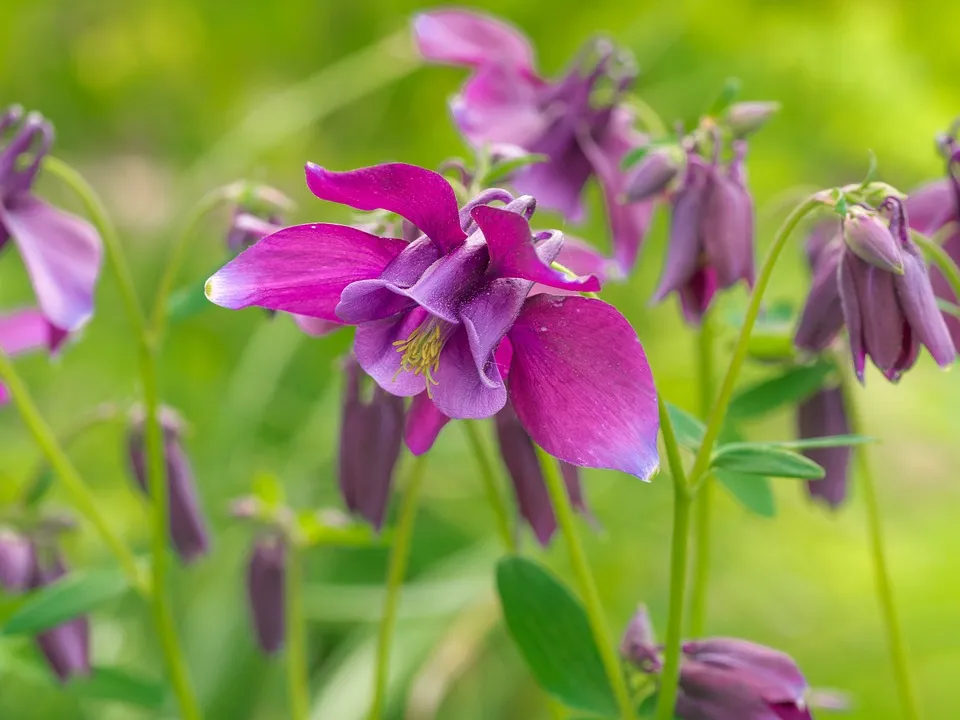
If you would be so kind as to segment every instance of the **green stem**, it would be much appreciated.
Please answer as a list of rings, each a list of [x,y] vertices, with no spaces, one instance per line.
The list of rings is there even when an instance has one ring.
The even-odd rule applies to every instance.
[[[537,446],[537,452],[545,482],[557,517],[558,525],[566,541],[572,567],[578,582],[593,636],[617,703],[621,720],[633,720],[635,714],[617,653],[610,641],[609,632],[598,590],[577,529],[575,516],[557,460]]]
[[[940,270],[956,298],[960,298],[960,269],[951,257],[943,248],[936,238],[931,239],[922,234],[911,230],[911,237],[921,248],[930,261]],[[949,223],[955,227],[956,223]]]
[[[289,542],[287,549],[285,594],[286,642],[286,664],[290,714],[291,720],[308,720],[310,697],[306,645],[306,627],[303,606],[303,560],[299,547]]]
[[[873,565],[877,593],[896,681],[904,714],[910,720],[918,720],[920,716],[911,676],[905,640],[894,597],[883,536],[881,513],[867,446],[861,445],[853,448],[859,472],[858,476],[866,508],[871,560]],[[864,428],[854,390],[854,385],[848,369],[843,375],[843,394],[852,434],[863,434]]]
[[[8,356],[0,348],[0,375],[5,383],[27,427],[49,463],[60,479],[61,484],[70,497],[73,505],[90,523],[115,557],[132,586],[142,595],[149,596],[149,588],[137,564],[135,556],[119,536],[112,530],[100,511],[101,506],[59,443],[54,433],[42,416],[24,383],[16,371]]]
[[[504,547],[509,554],[517,551],[514,532],[511,525],[509,510],[497,484],[496,475],[491,462],[485,450],[477,421],[465,420],[461,423],[469,443],[482,478],[487,499],[495,515],[497,527]]]
[[[674,490],[674,509],[671,545],[669,612],[664,654],[664,663],[660,678],[660,683],[655,716],[656,720],[672,720],[679,686],[679,681],[687,568],[691,497],[687,478],[684,471],[674,428],[662,397],[658,396],[658,400],[661,428]]]
[[[709,581],[712,501],[713,485],[709,478],[704,478],[704,482],[696,494],[695,506],[696,542],[691,593],[689,627],[691,637],[701,637],[704,632]],[[712,405],[715,390],[714,373],[714,325],[712,321],[712,314],[708,312],[702,320],[698,335],[699,416],[706,419]]]
[[[394,530],[388,570],[383,616],[379,628],[373,695],[369,720],[380,720],[384,716],[387,696],[391,650],[402,588],[406,575],[416,514],[424,478],[428,454],[424,454],[414,459],[403,495],[396,526]]]

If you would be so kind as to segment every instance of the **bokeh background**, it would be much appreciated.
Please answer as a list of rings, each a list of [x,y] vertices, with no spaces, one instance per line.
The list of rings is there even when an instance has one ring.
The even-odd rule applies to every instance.
[[[57,154],[80,167],[102,194],[122,232],[143,298],[150,298],[180,220],[204,190],[242,176],[270,182],[299,201],[295,220],[345,220],[344,211],[310,198],[301,180],[307,159],[341,170],[393,159],[431,165],[465,152],[444,106],[465,75],[454,68],[417,68],[406,37],[409,17],[430,4],[403,0],[236,2],[224,0],[8,0],[0,4],[0,103],[18,102],[47,114],[58,126]],[[514,21],[533,37],[544,72],[558,73],[587,36],[606,32],[635,53],[643,72],[638,93],[668,120],[697,117],[730,75],[743,79],[743,98],[779,100],[784,110],[752,143],[749,167],[759,210],[759,243],[764,247],[798,192],[861,179],[874,150],[882,178],[906,189],[943,172],[931,139],[959,113],[960,4],[943,0],[750,1],[621,0],[497,2],[481,6]],[[191,423],[190,446],[205,508],[215,529],[215,552],[193,568],[176,571],[176,611],[197,688],[210,719],[269,720],[286,716],[281,662],[267,662],[256,653],[248,628],[242,581],[250,531],[227,518],[226,504],[264,470],[278,474],[299,507],[338,505],[334,473],[339,383],[336,360],[350,344],[349,332],[321,340],[305,338],[286,320],[210,307],[174,324],[163,352],[163,397]],[[753,517],[724,494],[718,506],[709,632],[741,636],[781,648],[796,657],[814,686],[843,689],[854,700],[850,719],[899,718],[866,552],[864,516],[858,494],[835,516],[809,504],[794,481],[779,482],[777,519]],[[390,718],[417,720],[532,720],[548,717],[544,701],[498,622],[491,575],[497,552],[489,513],[458,427],[447,428],[434,452],[415,538],[412,584],[399,632]],[[960,378],[924,359],[896,388],[870,373],[862,399],[870,433],[884,440],[875,450],[893,574],[926,717],[960,717],[955,678],[960,668],[960,564],[957,551]],[[315,720],[359,720],[365,713],[385,551],[316,550],[309,558],[307,598]],[[587,474],[587,490],[603,530],[587,532],[587,544],[613,628],[621,627],[641,600],[664,626],[671,487],[665,472],[649,484],[599,471]],[[99,402],[128,400],[136,394],[135,347],[110,275],[100,284],[97,315],[82,337],[54,363],[39,355],[17,361],[53,425],[62,431]],[[662,257],[665,222],[661,215],[630,283],[603,291],[634,321],[663,393],[678,405],[695,409],[694,340],[672,304],[647,305]],[[148,717],[122,705],[78,700],[28,669],[33,649],[0,639],[0,719]],[[126,472],[122,421],[91,430],[70,451],[113,522],[138,549],[147,547],[145,508]],[[133,597],[95,614],[96,660],[158,676],[161,664],[143,609]],[[0,501],[9,502],[38,469],[38,454],[13,408],[0,412]],[[203,279],[223,258],[225,215],[209,220],[194,239],[178,285],[198,293]],[[769,297],[800,302],[807,279],[796,247],[778,269]],[[9,251],[0,260],[0,308],[29,299],[19,260]],[[110,561],[91,532],[69,536],[66,551],[75,566],[103,566]],[[757,438],[782,438],[794,431],[786,410],[748,429]],[[606,228],[596,207],[588,225],[569,229],[605,248]],[[562,543],[541,554],[526,538],[527,549],[565,572]],[[43,192],[70,205],[71,196],[49,178]],[[734,337],[729,328],[720,334],[720,368]],[[736,292],[723,303],[733,313],[746,299]],[[66,500],[54,490],[47,502],[62,507]]]

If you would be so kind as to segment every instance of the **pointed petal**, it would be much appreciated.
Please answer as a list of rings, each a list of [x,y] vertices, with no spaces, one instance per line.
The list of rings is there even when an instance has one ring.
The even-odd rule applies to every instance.
[[[439,411],[453,419],[478,419],[492,416],[503,407],[507,399],[507,391],[491,352],[488,359],[481,367],[475,358],[475,350],[468,335],[468,321],[464,319],[464,324],[453,333],[446,343],[441,354],[439,368],[434,374],[436,384],[432,389],[432,398]]]
[[[533,51],[526,37],[515,27],[489,15],[462,10],[448,9],[418,14],[413,20],[414,36],[419,52],[427,60],[477,68],[489,64],[507,65],[533,73]]]
[[[314,337],[322,337],[344,327],[343,323],[317,318],[294,314],[292,317],[297,326],[305,333]]]
[[[815,352],[819,352],[827,348],[843,327],[843,315],[838,276],[838,269],[843,249],[839,244],[818,251],[818,262],[811,287],[798,324],[795,336],[795,343],[798,347]]]
[[[440,174],[417,166],[400,163],[385,164],[346,172],[331,171],[309,162],[306,167],[307,186],[318,198],[366,211],[385,210],[395,213],[411,222],[445,251],[451,250],[463,242],[466,236],[460,227],[457,199],[452,187]]]
[[[102,260],[102,247],[100,238],[94,228],[84,220],[59,210],[36,198],[27,194],[14,197],[0,204],[0,224],[6,226],[19,250],[29,274],[40,307],[53,325],[68,331],[79,329],[93,314],[94,292]]]
[[[512,278],[496,278],[490,282],[460,309],[460,318],[464,326],[476,367],[482,381],[490,387],[499,387],[501,374],[493,360],[493,354],[519,314],[531,285],[528,281]]]
[[[696,325],[700,323],[719,287],[716,271],[713,267],[701,267],[695,271],[692,277],[682,286],[678,290],[681,307],[685,320],[692,325]]]
[[[845,252],[841,256],[838,278],[844,320],[848,329],[848,335],[853,364],[856,375],[862,384],[864,380],[866,349],[863,331],[863,323],[861,315],[861,305],[858,295],[858,289],[853,267],[859,259],[851,253]]]
[[[817,392],[800,403],[797,412],[797,424],[798,436],[803,439],[849,434],[850,428],[844,405],[843,394],[840,388],[828,388]],[[804,451],[805,455],[825,469],[824,479],[807,482],[807,491],[812,498],[821,500],[835,510],[844,501],[847,495],[849,463],[851,454],[850,447],[838,447],[834,448],[815,448]]]
[[[517,146],[528,152],[549,127],[550,117],[539,107],[542,83],[507,66],[496,64],[482,67],[467,82],[459,95],[451,100],[451,112],[458,127],[472,145],[479,147],[485,144]]]
[[[904,265],[904,275],[893,277],[896,291],[904,316],[919,340],[926,346],[937,363],[943,367],[949,366],[955,359],[956,351],[949,331],[936,302],[926,265],[919,251],[911,242],[902,248],[902,254]]]
[[[701,238],[701,219],[709,175],[709,170],[704,161],[697,156],[692,156],[689,161],[684,185],[674,198],[672,210],[669,241],[666,259],[659,286],[653,298],[655,302],[662,301],[671,291],[679,291],[696,273],[703,250]]]
[[[659,467],[657,440],[659,422],[653,378],[642,348],[632,327],[615,308],[601,301],[586,298],[539,295],[528,299],[509,335],[514,353],[510,373],[510,396],[517,413],[533,440],[555,457],[577,466],[619,469],[645,480]]]
[[[406,339],[427,318],[427,313],[419,308],[398,317],[364,323],[357,327],[354,344],[354,352],[360,365],[383,389],[392,394],[404,397],[416,395],[425,390],[425,378],[409,371],[401,369],[401,354],[393,343]]]
[[[458,323],[458,313],[461,303],[474,292],[489,263],[489,253],[481,235],[476,232],[457,248],[444,256],[426,270],[416,284],[401,292],[434,315],[452,323]]]
[[[472,215],[483,233],[490,253],[491,270],[504,277],[519,278],[566,290],[595,292],[600,290],[600,284],[596,277],[571,279],[565,274],[551,267],[540,258],[534,245],[529,223],[521,214],[502,209],[488,206],[474,208]]]
[[[417,456],[424,454],[431,449],[443,427],[449,422],[450,418],[440,412],[428,395],[424,392],[414,397],[406,418],[405,435],[406,443],[411,453]]]
[[[926,235],[932,235],[947,223],[955,219],[957,211],[954,203],[953,192],[950,180],[944,179],[929,183],[910,193],[905,202],[910,227]]]
[[[25,309],[6,314],[0,315],[0,350],[9,355],[15,355],[42,347],[49,342],[51,328],[46,318],[40,311],[32,309]]]
[[[750,687],[767,703],[800,702],[808,686],[806,680],[794,661],[786,654],[768,647],[740,639],[723,637],[684,642],[683,654],[698,663],[733,672],[741,682]]]
[[[286,228],[265,238],[230,261],[206,282],[206,295],[214,303],[232,309],[255,306],[318,318],[335,322],[342,322],[334,312],[344,288],[352,282],[378,277],[384,269],[407,245],[401,240],[381,238],[351,227],[332,224],[316,223]]]
[[[623,278],[617,263],[588,243],[576,237],[564,234],[563,243],[557,256],[556,261],[579,276],[594,276],[602,284],[608,280],[618,280]],[[543,293],[562,294],[576,294],[576,291],[566,291],[537,283],[530,289],[530,295]]]
[[[857,257],[851,257],[851,263],[854,280],[857,285],[860,301],[864,310],[861,316],[865,349],[876,366],[882,371],[887,372],[895,368],[904,346],[904,332],[905,318],[898,303],[893,274],[873,266]]]
[[[752,284],[753,274],[753,202],[747,191],[733,180],[722,175],[715,175],[706,196],[701,223],[705,251],[710,265],[716,269],[720,288],[728,288],[742,280]]]

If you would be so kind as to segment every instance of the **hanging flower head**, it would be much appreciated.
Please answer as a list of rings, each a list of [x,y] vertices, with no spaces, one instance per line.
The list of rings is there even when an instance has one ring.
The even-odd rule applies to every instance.
[[[55,349],[68,333],[76,331],[86,323],[93,314],[94,291],[102,259],[101,241],[93,227],[83,220],[53,207],[35,196],[32,190],[42,162],[53,142],[53,128],[39,113],[28,113],[24,119],[22,109],[15,105],[0,114],[0,250],[12,240],[21,255],[33,286],[40,309],[56,332],[50,333],[51,350]],[[3,145],[4,134],[10,137]]]
[[[589,178],[596,177],[602,188],[613,240],[614,257],[623,272],[631,271],[653,210],[650,203],[626,204],[624,196],[629,176],[619,166],[628,151],[645,143],[647,139],[633,129],[633,114],[623,101],[637,74],[632,60],[603,40],[589,41],[565,77],[549,81],[538,74],[529,42],[516,28],[489,16],[464,10],[447,9],[423,13],[414,20],[414,36],[421,54],[430,61],[469,67],[474,73],[452,104],[454,119],[467,140],[475,147],[509,145],[548,158],[517,173],[511,182],[519,191],[535,196],[544,207],[557,210],[576,223],[583,217],[582,193]]]
[[[567,290],[591,292],[600,288],[595,277],[572,277],[552,267],[564,241],[560,231],[532,232],[528,221],[536,206],[533,197],[514,198],[504,190],[487,190],[459,211],[454,190],[442,176],[426,169],[399,163],[336,173],[309,163],[307,184],[317,197],[362,210],[385,210],[402,216],[421,233],[412,240],[380,237],[349,226],[317,223],[289,227],[265,238],[226,265],[207,282],[206,293],[213,302],[232,309],[256,306],[357,326],[354,351],[359,364],[386,392],[405,397],[426,393],[441,413],[451,418],[492,417],[511,399],[518,416],[535,442],[560,459],[575,465],[614,468],[646,478],[657,468],[658,413],[651,374],[636,333],[615,308],[599,300],[575,296],[528,295],[535,283]],[[502,368],[509,368],[510,384],[506,385]]]

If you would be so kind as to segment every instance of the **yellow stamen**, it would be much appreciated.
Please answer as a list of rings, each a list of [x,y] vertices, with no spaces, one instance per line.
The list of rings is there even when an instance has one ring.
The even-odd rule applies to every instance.
[[[432,398],[431,387],[437,385],[437,381],[433,378],[433,374],[439,369],[439,358],[444,342],[439,322],[434,317],[416,328],[407,339],[395,341],[393,345],[401,355],[401,365],[394,378],[402,371],[408,371],[425,378],[428,397]]]

